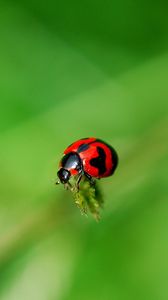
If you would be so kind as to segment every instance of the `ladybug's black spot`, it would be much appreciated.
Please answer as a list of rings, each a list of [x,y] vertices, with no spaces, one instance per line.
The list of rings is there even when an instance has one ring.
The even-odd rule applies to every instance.
[[[77,142],[74,142],[70,144],[67,148],[67,149],[73,145],[75,145],[73,144]],[[82,140],[87,140],[89,138],[81,138],[83,139],[79,139]]]
[[[101,175],[105,173],[106,171],[106,163],[105,165],[106,155],[104,149],[102,149],[102,148],[98,146],[97,149],[97,153],[98,151],[99,156],[95,158],[93,158],[90,160],[90,164],[95,167],[99,170],[99,175]]]
[[[78,147],[77,151],[78,153],[86,151],[90,146],[88,145],[90,144],[85,143],[87,144],[82,144]]]

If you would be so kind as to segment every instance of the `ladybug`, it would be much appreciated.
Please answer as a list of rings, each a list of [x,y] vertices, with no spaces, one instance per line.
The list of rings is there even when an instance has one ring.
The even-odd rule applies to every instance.
[[[118,163],[118,156],[114,148],[108,144],[101,140],[93,137],[89,138],[84,138],[76,141],[66,148],[64,152],[64,155],[60,161],[59,170],[57,173],[59,179],[61,183],[66,184],[71,188],[71,184],[69,183],[70,177],[78,175],[76,183],[77,189],[79,189],[79,184],[83,176],[89,179],[89,180],[93,185],[94,179],[99,179],[110,176],[114,173]]]

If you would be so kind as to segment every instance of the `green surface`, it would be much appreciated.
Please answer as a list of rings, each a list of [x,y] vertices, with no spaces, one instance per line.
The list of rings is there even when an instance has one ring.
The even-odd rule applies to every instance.
[[[0,165],[0,300],[136,300],[168,300],[168,174],[168,17],[168,4],[164,1],[118,1],[114,2],[86,1],[82,3],[75,1],[60,2],[22,1],[1,1],[0,8],[0,144],[1,148]],[[96,223],[91,217],[83,217],[73,202],[72,195],[59,186],[54,185],[58,163],[65,147],[77,139],[87,136],[96,136],[110,143],[117,149],[120,159],[120,163],[115,176],[101,181],[101,187],[104,195],[105,205],[100,223]]]

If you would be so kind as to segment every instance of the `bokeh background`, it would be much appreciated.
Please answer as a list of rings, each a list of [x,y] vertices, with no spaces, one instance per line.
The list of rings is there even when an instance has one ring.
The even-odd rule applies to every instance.
[[[164,1],[122,1],[75,1],[3,0],[0,5],[0,154],[0,300],[111,300],[168,300],[168,130],[168,3]],[[54,185],[58,163],[64,149],[68,145],[80,137],[96,136],[112,144],[119,153],[120,163],[115,176],[102,180],[101,185],[105,201],[101,222],[97,223],[90,217],[81,216],[73,201],[72,195],[59,186]]]

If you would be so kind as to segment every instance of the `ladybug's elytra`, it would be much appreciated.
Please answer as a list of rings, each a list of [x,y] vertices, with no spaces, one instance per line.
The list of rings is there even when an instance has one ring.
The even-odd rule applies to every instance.
[[[82,177],[84,174],[92,183],[94,178],[99,179],[105,177],[111,176],[114,172],[117,166],[118,162],[118,156],[114,148],[109,145],[101,140],[96,138],[91,138],[87,138],[81,139],[73,143],[65,149],[64,154],[60,162],[59,170],[57,174],[59,178],[61,183],[70,185],[69,182],[70,177],[73,176],[78,175],[78,178],[76,184],[79,189],[79,184]]]

